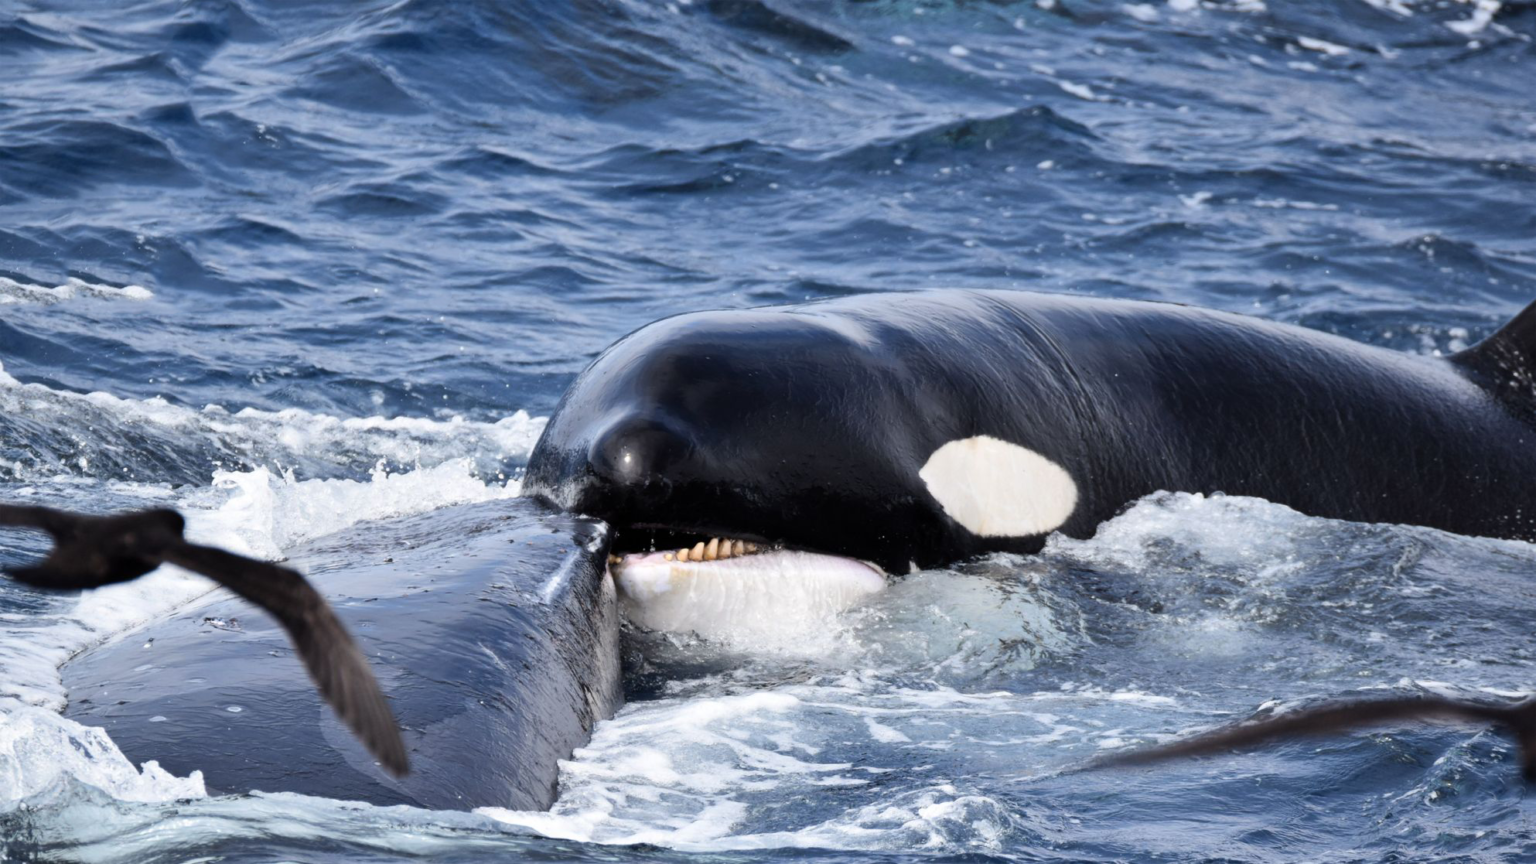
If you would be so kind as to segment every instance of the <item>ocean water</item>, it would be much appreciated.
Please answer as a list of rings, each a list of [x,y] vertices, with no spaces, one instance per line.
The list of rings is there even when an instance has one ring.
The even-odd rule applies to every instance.
[[[333,0],[11,0],[0,11],[0,498],[96,510],[163,503],[188,511],[195,537],[266,556],[361,520],[516,494],[520,468],[561,390],[592,356],[620,335],[667,313],[939,286],[1033,289],[1195,303],[1303,325],[1407,352],[1434,354],[1470,345],[1536,296],[1536,5],[1508,0],[1235,0],[978,2],[753,0],[414,0],[344,3]],[[77,599],[38,595],[0,582],[0,859],[104,862],[566,859],[668,862],[961,860],[1486,861],[1536,857],[1536,828],[1510,740],[1460,724],[1394,727],[1137,771],[1080,773],[1093,755],[1342,694],[1520,696],[1536,687],[1536,546],[1314,519],[1257,499],[1161,494],[1138,503],[1088,541],[1053,540],[1041,556],[989,558],[914,575],[805,638],[722,641],[630,634],[629,705],[562,769],[562,797],[550,813],[436,812],[269,794],[209,797],[198,780],[128,763],[104,735],[60,719],[59,662],[207,588],[171,573]],[[43,549],[35,537],[0,536],[0,565]]]

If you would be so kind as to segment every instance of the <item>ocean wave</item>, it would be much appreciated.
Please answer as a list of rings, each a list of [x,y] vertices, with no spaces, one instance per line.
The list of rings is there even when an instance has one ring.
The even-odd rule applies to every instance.
[[[113,286],[93,283],[72,277],[62,284],[52,287],[23,283],[0,275],[0,305],[33,304],[49,305],[84,298],[116,300],[143,301],[153,299],[153,293],[140,285]]]
[[[468,460],[485,476],[507,479],[530,451],[546,421],[521,411],[493,422],[470,421],[458,415],[440,419],[401,417],[337,417],[293,408],[276,411],[246,408],[232,412],[216,404],[193,410],[158,397],[142,400],[125,399],[103,392],[81,394],[18,381],[0,368],[0,433],[0,478],[23,482],[62,474],[116,479],[201,484],[216,470],[268,466],[293,469],[312,477],[340,472],[363,473],[382,463],[398,467],[430,467],[454,460]]]
[[[132,185],[154,187],[194,186],[195,179],[166,143],[152,134],[105,120],[64,119],[40,119],[8,125],[6,143],[0,143],[0,188],[8,187],[30,197],[73,198],[98,185]]]

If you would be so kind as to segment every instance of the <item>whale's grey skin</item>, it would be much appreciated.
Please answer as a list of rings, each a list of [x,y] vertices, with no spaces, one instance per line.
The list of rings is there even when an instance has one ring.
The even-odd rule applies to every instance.
[[[1469,535],[1536,540],[1536,428],[1530,369],[1536,353],[1536,312],[1529,308],[1495,336],[1451,359],[1407,355],[1296,326],[1179,305],[1006,291],[930,291],[864,295],[796,306],[683,314],[647,325],[609,347],[572,383],[531,455],[523,493],[612,524],[619,549],[690,544],[696,536],[733,536],[865,559],[899,573],[993,551],[1037,552],[1047,532],[985,537],[949,515],[919,473],[941,445],[985,435],[1027,449],[1062,468],[1076,486],[1075,504],[1053,529],[1082,538],[1129,503],[1157,490],[1252,495],[1321,517],[1430,526]]]
[[[320,701],[277,625],[257,609],[221,590],[173,615],[75,658],[61,670],[71,700],[65,716],[106,730],[132,762],[156,761],[179,776],[200,769],[211,792],[286,791],[350,800],[451,809],[497,806],[521,809],[547,809],[556,795],[557,762],[585,743],[594,723],[611,715],[621,703],[618,616],[611,579],[605,575],[606,526],[593,520],[557,514],[528,499],[457,506],[406,518],[362,524],[310,544],[291,559],[332,603],[365,652],[402,726],[413,771],[400,781],[386,775]]]

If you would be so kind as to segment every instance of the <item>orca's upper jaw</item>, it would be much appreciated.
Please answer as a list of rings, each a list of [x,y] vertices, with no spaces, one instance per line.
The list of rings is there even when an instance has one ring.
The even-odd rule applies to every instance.
[[[602,519],[615,531],[614,552],[692,553],[702,542],[705,555],[711,543],[734,552],[736,542],[872,562],[887,572],[908,572],[914,539],[898,528],[878,503],[894,497],[886,494],[861,495],[866,489],[837,482],[832,477],[882,477],[881,469],[862,462],[834,459],[822,450],[804,451],[746,437],[751,430],[703,427],[662,411],[579,404],[579,386],[556,411],[530,456],[522,492],[568,512]]]
[[[610,547],[609,564],[620,564],[634,556],[648,556],[659,555],[666,561],[703,563],[744,558],[785,548],[783,544],[762,540],[720,535],[631,527],[617,532],[614,542]]]
[[[613,548],[620,551],[647,551],[686,548],[701,542],[707,545],[711,539],[749,543],[761,547],[772,547],[785,545],[785,538],[770,536],[757,532],[719,526],[681,525],[670,525],[659,522],[623,522],[616,524],[610,523],[615,533]]]
[[[779,513],[749,511],[731,501],[751,495],[733,496],[718,490],[703,497],[715,506],[685,506],[689,499],[699,497],[663,484],[614,485],[590,474],[580,479],[557,485],[526,479],[523,494],[562,510],[604,520],[612,529],[609,549],[612,560],[635,554],[671,554],[676,561],[704,562],[739,558],[767,551],[788,550],[852,559],[873,565],[884,572],[907,572],[911,563],[896,550],[869,549],[856,542],[844,544],[813,531],[799,531]],[[713,510],[709,519],[700,518],[697,509]]]
[[[617,563],[627,556],[657,554],[668,560],[697,563],[737,559],[768,552],[789,550],[857,560],[872,565],[884,572],[891,572],[885,563],[847,548],[830,548],[826,545],[797,537],[795,532],[740,528],[729,522],[670,524],[653,520],[662,513],[656,513],[637,521],[612,520],[599,514],[587,513],[608,521],[613,532],[613,539],[610,545],[610,563]]]

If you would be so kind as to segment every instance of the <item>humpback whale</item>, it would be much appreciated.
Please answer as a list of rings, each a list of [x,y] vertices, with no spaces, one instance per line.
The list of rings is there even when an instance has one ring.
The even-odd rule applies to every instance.
[[[210,792],[285,791],[350,800],[456,809],[479,806],[546,809],[557,794],[558,763],[587,740],[591,727],[621,705],[618,608],[602,562],[607,530],[597,521],[554,513],[528,499],[454,506],[410,517],[361,524],[293,550],[290,564],[307,571],[335,608],[293,570],[181,541],[181,518],[171,510],[92,518],[36,508],[0,508],[0,523],[52,530],[58,546],[42,566],[10,570],[12,577],[44,588],[85,587],[138,577],[164,560],[204,572],[234,593],[216,592],[69,660],[60,671],[70,699],[64,716],[104,729],[133,762],[154,761],[179,776],[201,771]],[[319,693],[298,672],[294,654],[314,671]],[[398,729],[369,670],[370,662],[400,721]],[[272,613],[279,627],[252,613],[252,606]],[[374,713],[344,710],[359,703]],[[321,696],[339,710],[326,712]]]

